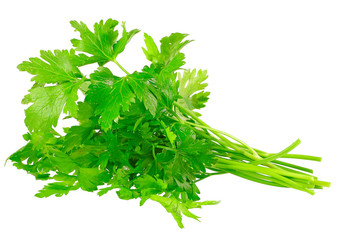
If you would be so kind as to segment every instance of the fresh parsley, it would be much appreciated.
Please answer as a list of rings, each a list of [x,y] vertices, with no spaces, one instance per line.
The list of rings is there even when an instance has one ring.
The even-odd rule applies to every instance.
[[[195,110],[204,108],[210,93],[206,90],[207,71],[183,69],[185,56],[180,50],[191,41],[186,39],[186,34],[174,33],[161,39],[158,46],[149,34],[144,34],[145,44],[143,51],[150,63],[140,71],[129,72],[116,60],[133,36],[138,33],[138,29],[128,31],[122,22],[122,35],[116,29],[119,23],[115,20],[109,19],[95,24],[93,32],[83,22],[71,21],[71,24],[80,35],[78,39],[70,40],[75,48],[68,50],[40,51],[40,57],[31,58],[19,65],[18,69],[32,74],[33,86],[23,100],[22,104],[30,104],[25,111],[25,123],[29,131],[22,136],[28,143],[13,154],[9,158],[18,169],[22,169],[35,176],[37,180],[49,180],[48,184],[35,195],[40,198],[54,195],[59,197],[78,189],[96,193],[100,196],[116,189],[118,197],[125,200],[139,198],[142,206],[149,199],[160,203],[174,218],[182,228],[182,215],[198,220],[197,216],[189,211],[193,208],[199,208],[203,205],[215,205],[216,201],[200,201],[197,182],[211,176],[229,173],[253,181],[272,186],[292,188],[314,194],[314,190],[329,186],[328,182],[320,181],[312,174],[312,170],[279,159],[302,159],[320,161],[319,157],[288,153],[301,142],[296,141],[279,153],[268,153],[251,147],[242,141],[229,134],[211,127],[200,119],[200,114]],[[63,129],[64,133],[58,133],[55,129],[59,121],[61,113],[78,121],[78,125]],[[97,64],[97,69],[90,75],[81,74],[81,67],[89,64]],[[109,61],[115,63],[125,74],[120,77],[106,66]],[[77,98],[80,91],[86,96],[82,101]]]

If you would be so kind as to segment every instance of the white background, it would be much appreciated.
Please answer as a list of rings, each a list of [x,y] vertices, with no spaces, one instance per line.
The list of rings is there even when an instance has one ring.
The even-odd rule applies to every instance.
[[[338,113],[337,74],[338,58],[338,1],[285,0],[281,1],[173,1],[82,1],[12,1],[1,1],[0,8],[1,87],[0,92],[1,115],[0,122],[0,239],[161,239],[205,239],[210,236],[216,239],[324,239],[333,240],[338,239],[337,225],[338,221],[337,171],[338,167]],[[156,202],[148,202],[142,207],[137,206],[139,201],[125,201],[118,199],[114,192],[100,198],[93,193],[78,191],[61,198],[38,199],[33,195],[44,185],[23,171],[19,171],[10,164],[3,166],[6,158],[25,143],[21,137],[26,131],[24,124],[24,107],[19,103],[31,85],[29,75],[18,71],[16,67],[20,62],[39,55],[39,50],[71,48],[70,39],[78,36],[69,25],[70,20],[84,21],[91,27],[96,20],[111,18],[127,22],[127,29],[138,28],[158,39],[173,32],[189,33],[194,42],[186,47],[187,67],[208,69],[210,100],[203,112],[203,119],[212,126],[231,133],[253,146],[269,152],[279,151],[299,137],[303,143],[293,152],[323,156],[323,162],[296,162],[313,168],[320,179],[333,182],[331,188],[317,191],[315,196],[289,189],[283,189],[260,185],[230,175],[214,177],[199,183],[202,200],[222,200],[218,206],[208,206],[193,212],[202,217],[200,222],[184,218],[185,229],[179,229],[171,216]],[[139,69],[147,63],[141,49],[143,37],[141,32],[134,38],[118,61],[128,70]]]

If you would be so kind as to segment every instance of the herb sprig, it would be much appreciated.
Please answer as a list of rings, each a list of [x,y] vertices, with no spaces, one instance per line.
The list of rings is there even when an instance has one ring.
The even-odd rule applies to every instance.
[[[174,33],[161,39],[159,47],[150,35],[144,33],[145,45],[143,52],[150,63],[140,71],[128,72],[117,60],[118,55],[122,53],[128,43],[139,29],[128,31],[122,22],[122,35],[116,29],[119,23],[115,20],[109,19],[95,24],[93,32],[82,22],[71,21],[71,25],[80,33],[80,38],[71,40],[74,48],[69,50],[41,51],[39,56],[19,64],[18,69],[32,74],[34,84],[21,103],[30,105],[25,111],[25,123],[29,131],[22,136],[28,143],[9,157],[15,166],[26,171],[37,179],[51,181],[35,195],[41,198],[54,195],[59,197],[78,189],[96,193],[100,196],[116,189],[118,197],[125,200],[139,198],[141,206],[149,199],[159,202],[174,218],[182,229],[182,215],[198,220],[198,216],[194,215],[190,210],[205,205],[215,205],[218,201],[200,201],[197,182],[214,175],[229,173],[256,182],[273,186],[291,188],[314,194],[314,190],[329,186],[328,182],[318,180],[311,169],[296,165],[279,159],[301,159],[315,161],[321,161],[319,157],[288,153],[300,144],[300,139],[278,153],[268,153],[251,147],[241,140],[225,132],[212,128],[200,119],[200,115],[197,111],[205,106],[210,93],[206,89],[207,71],[183,69],[185,56],[180,50],[191,41],[186,39],[187,34]],[[64,135],[55,131],[61,113],[78,121],[78,125],[64,129]],[[89,64],[97,64],[97,69],[88,76],[82,74],[81,67]],[[113,62],[124,72],[125,76],[118,76],[105,65],[109,62]],[[79,90],[85,95],[84,100],[78,100]]]

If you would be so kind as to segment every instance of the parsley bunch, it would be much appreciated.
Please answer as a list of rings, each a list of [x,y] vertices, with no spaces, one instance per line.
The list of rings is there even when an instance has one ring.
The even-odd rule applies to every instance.
[[[292,188],[313,194],[315,189],[330,186],[327,182],[320,181],[311,174],[313,170],[280,160],[280,158],[301,159],[320,161],[319,157],[293,154],[289,154],[301,141],[296,141],[279,153],[268,153],[251,147],[237,138],[225,132],[212,128],[200,119],[200,114],[195,110],[205,107],[210,92],[205,91],[207,75],[207,71],[183,69],[185,56],[180,50],[191,41],[186,39],[186,34],[174,33],[161,39],[158,47],[151,36],[144,34],[145,44],[143,51],[150,63],[140,71],[128,72],[117,60],[118,55],[123,52],[127,44],[139,30],[128,31],[122,22],[122,35],[117,31],[118,21],[110,19],[95,24],[93,32],[82,22],[71,21],[71,25],[80,33],[80,38],[71,40],[74,48],[69,50],[41,51],[40,58],[31,58],[19,65],[18,69],[32,74],[34,84],[21,103],[30,105],[25,111],[25,123],[29,132],[23,135],[27,144],[9,157],[15,166],[26,171],[37,179],[51,181],[35,195],[41,198],[53,195],[59,197],[77,189],[91,192],[96,191],[100,196],[116,188],[118,197],[125,200],[139,198],[141,206],[149,199],[159,202],[175,219],[182,228],[182,214],[198,220],[197,216],[189,211],[193,208],[199,208],[203,205],[214,205],[216,201],[200,201],[197,182],[213,175],[229,173],[253,181],[272,186]],[[78,125],[64,129],[64,135],[55,130],[61,113],[78,121]],[[81,67],[92,63],[98,66],[94,72],[88,76],[81,73]],[[125,76],[118,76],[105,65],[110,62],[114,63],[123,70]],[[83,92],[83,100],[78,99],[78,92]]]

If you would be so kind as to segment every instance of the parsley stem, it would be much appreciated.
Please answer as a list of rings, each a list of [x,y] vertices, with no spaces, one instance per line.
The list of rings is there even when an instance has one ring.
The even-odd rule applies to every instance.
[[[241,166],[241,168],[246,169],[250,171],[256,170],[259,171],[263,170],[262,171],[261,173],[267,173],[271,172],[286,176],[291,177],[302,179],[310,181],[314,181],[314,177],[310,175],[301,173],[295,173],[291,172],[281,169],[271,169],[261,166],[257,166],[241,162],[238,162],[222,158],[218,157],[217,156],[218,162],[216,165],[219,163],[224,163],[222,164]]]
[[[224,147],[227,147],[227,145],[247,157],[253,160],[258,161],[263,161],[263,158],[252,148],[247,144],[239,139],[225,132],[212,128],[197,117],[195,113],[185,108],[176,102],[174,102],[174,106],[175,106],[184,113],[188,115],[194,119],[198,124],[185,121],[186,124],[190,125],[204,129],[207,129],[219,138],[224,141],[224,144],[220,141],[216,139],[215,140]],[[274,156],[275,157],[288,152],[282,151],[282,153],[276,154],[270,154],[267,156],[268,160],[260,163],[270,168],[282,170],[280,167],[270,162],[271,160],[275,160]],[[301,142],[298,140],[290,146],[287,150],[291,150]],[[241,144],[238,144],[233,142],[224,137],[225,136],[231,138]],[[252,153],[247,152],[245,149],[249,149]]]
[[[217,168],[225,170],[229,170],[254,172],[270,176],[273,178],[280,180],[283,185],[287,187],[291,187],[297,189],[307,192],[311,194],[314,194],[313,190],[308,189],[308,185],[307,187],[302,184],[295,181],[289,178],[301,179],[305,180],[310,186],[314,185],[315,180],[312,176],[305,174],[296,173],[288,171],[281,169],[274,169],[257,166],[252,165],[233,161],[221,158],[217,158],[219,161],[215,164],[215,168]]]
[[[292,150],[300,144],[302,142],[298,139],[288,147],[283,150],[280,152],[273,155],[271,155],[266,158],[255,162],[254,164],[256,165],[260,164],[264,164],[272,161],[283,156]]]
[[[306,160],[317,161],[319,162],[323,159],[320,157],[315,156],[300,154],[286,154],[281,158],[288,158],[299,159]],[[254,148],[253,149],[262,157],[268,157],[275,154],[276,153],[268,153],[258,149]],[[235,143],[232,144],[242,147],[242,145]]]
[[[316,161],[320,162],[322,158],[320,157],[307,155],[299,154],[287,154],[282,157],[284,158],[289,158],[300,159],[307,160]]]
[[[239,139],[225,132],[212,128],[207,125],[201,125],[189,122],[186,123],[194,126],[197,127],[199,127],[204,128],[209,130],[215,134],[216,135],[215,133],[218,133],[226,136],[235,140],[240,143],[244,146],[248,148],[250,150],[252,150],[252,154],[253,152],[256,158],[260,158],[256,152],[248,145]],[[221,139],[223,139],[222,137]]]
[[[164,149],[171,151],[177,152],[177,150],[173,148],[168,147],[166,146],[156,145],[155,148],[159,148]]]
[[[199,123],[201,124],[194,124],[196,123],[186,122],[186,123],[194,126],[199,127],[210,130],[213,133],[220,138],[228,143],[233,147],[232,142],[222,136],[223,135],[228,137],[240,143],[244,146],[249,150],[251,151],[253,155],[251,156],[256,160],[261,160],[261,158],[249,145],[237,138],[225,132],[212,128],[196,116],[194,112],[190,111],[190,110],[185,108],[176,102],[174,102],[174,105],[180,109],[183,112],[189,115],[190,116]]]
[[[158,164],[156,155],[155,151],[155,147],[156,146],[152,145],[152,153],[155,164],[155,171],[157,174],[158,170]]]
[[[117,60],[113,59],[115,60],[112,60],[120,69],[128,75],[130,74],[122,65],[117,62]]]

